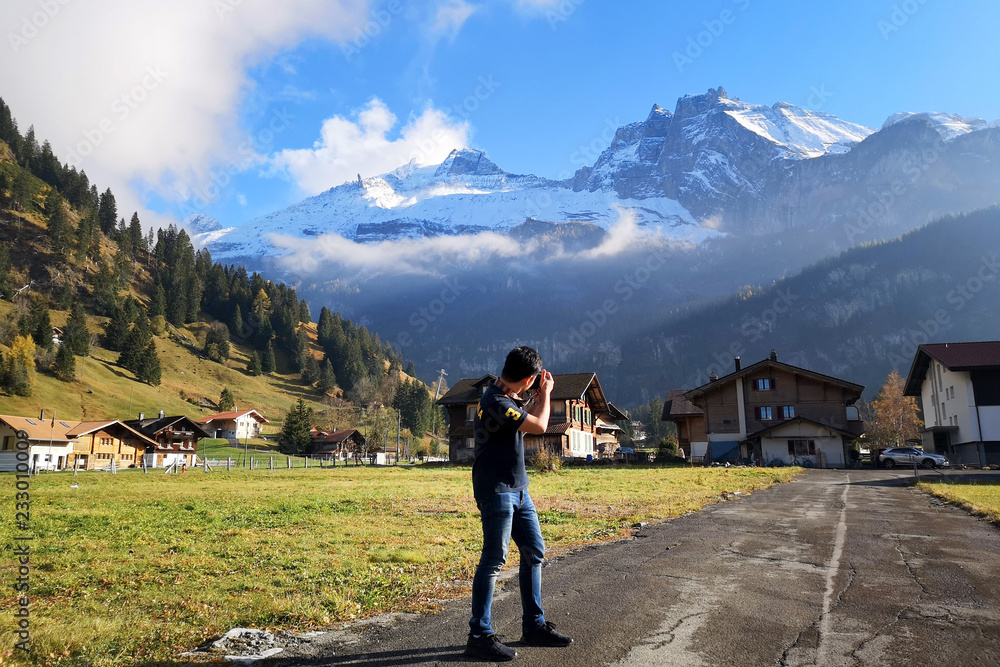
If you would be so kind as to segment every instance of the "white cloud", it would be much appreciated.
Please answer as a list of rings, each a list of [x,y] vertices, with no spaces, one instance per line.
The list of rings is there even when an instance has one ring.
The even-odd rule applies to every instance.
[[[467,121],[455,124],[450,121],[444,112],[429,107],[418,116],[411,117],[401,130],[398,138],[390,139],[388,135],[397,122],[396,117],[380,99],[373,98],[356,116],[354,121],[342,116],[335,116],[323,122],[320,138],[311,149],[285,149],[273,157],[273,167],[287,171],[306,194],[314,195],[353,179],[359,174],[369,176],[387,173],[413,160],[419,167],[441,163],[453,149],[468,147],[470,127]]]
[[[448,34],[451,39],[455,38],[464,24],[477,9],[464,0],[449,0],[438,7],[432,29],[435,33]]]
[[[38,137],[50,140],[55,154],[85,170],[93,183],[114,189],[122,210],[137,208],[141,194],[131,189],[137,181],[171,199],[188,195],[209,180],[211,167],[248,159],[237,148],[245,139],[238,129],[238,104],[248,85],[247,68],[310,36],[344,41],[369,18],[367,0],[300,0],[292,4],[264,0],[171,0],[103,0],[99,3],[64,0],[5,0],[0,6],[0,20],[4,66],[0,70],[0,91],[24,129],[33,123]]]

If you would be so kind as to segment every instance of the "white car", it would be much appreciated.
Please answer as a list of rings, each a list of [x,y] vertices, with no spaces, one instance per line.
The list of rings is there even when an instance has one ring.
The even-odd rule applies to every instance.
[[[917,465],[927,468],[942,467],[948,467],[950,464],[946,457],[937,454],[927,453],[913,447],[894,447],[884,450],[879,456],[879,464],[887,468],[892,468],[898,465],[912,466],[915,461]]]

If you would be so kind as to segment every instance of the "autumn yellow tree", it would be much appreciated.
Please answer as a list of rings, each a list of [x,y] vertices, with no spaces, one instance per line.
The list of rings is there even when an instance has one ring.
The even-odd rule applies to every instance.
[[[36,347],[34,342],[30,336],[17,335],[11,344],[9,353],[4,358],[3,378],[5,387],[13,394],[21,396],[30,396],[33,388],[35,377],[35,362],[34,362]]]
[[[869,425],[866,429],[872,441],[886,447],[903,446],[909,440],[918,438],[921,421],[918,415],[918,409],[915,397],[904,395],[905,382],[897,371],[893,370],[888,376],[879,393],[872,402],[875,423]]]

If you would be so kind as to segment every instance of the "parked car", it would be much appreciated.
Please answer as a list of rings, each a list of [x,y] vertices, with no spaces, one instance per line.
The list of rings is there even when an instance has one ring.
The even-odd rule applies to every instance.
[[[898,465],[911,465],[915,462],[919,465],[926,468],[941,467],[948,467],[950,464],[946,457],[937,454],[927,453],[913,447],[894,447],[883,450],[878,458],[879,464],[887,468],[892,468]]]

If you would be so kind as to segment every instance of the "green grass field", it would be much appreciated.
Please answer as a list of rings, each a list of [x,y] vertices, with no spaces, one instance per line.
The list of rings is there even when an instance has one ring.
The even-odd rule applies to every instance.
[[[996,523],[1000,523],[1000,485],[992,484],[957,484],[919,483],[919,488],[949,502],[960,506],[976,515],[986,517]]]
[[[21,664],[135,665],[170,658],[236,626],[302,631],[394,610],[431,611],[438,601],[467,595],[481,543],[478,514],[472,499],[469,468],[420,466],[395,468],[349,467],[202,473],[200,469],[167,476],[161,471],[108,473],[50,473],[31,479],[31,656],[14,651],[16,598],[10,585],[4,587],[0,659]],[[628,468],[574,468],[532,477],[532,490],[548,545],[556,555],[590,543],[626,538],[635,522],[665,520],[696,510],[737,489],[747,494],[793,477],[797,469]],[[2,524],[2,580],[12,583],[18,574],[13,551],[14,478],[8,476],[10,518]]]

